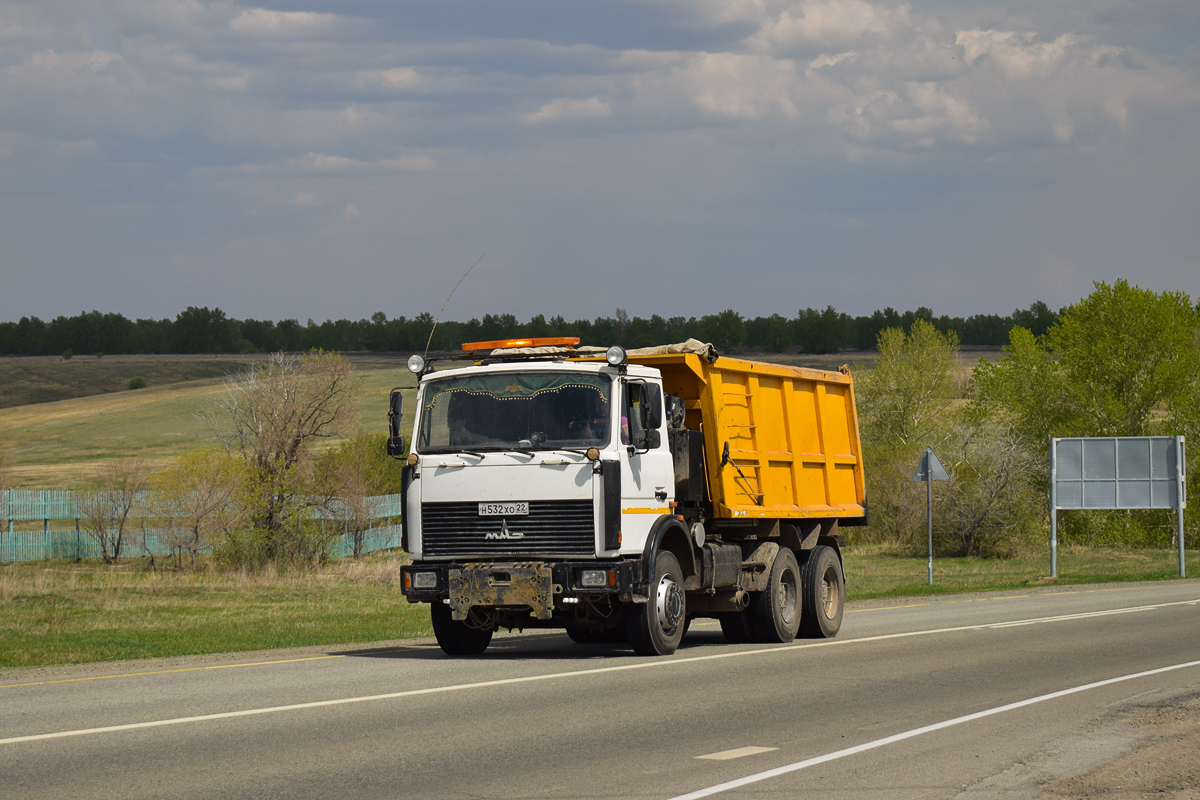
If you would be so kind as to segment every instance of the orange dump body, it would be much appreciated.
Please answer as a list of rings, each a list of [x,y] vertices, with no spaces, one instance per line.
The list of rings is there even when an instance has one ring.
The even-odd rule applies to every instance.
[[[630,362],[656,368],[663,376],[664,392],[680,396],[686,404],[686,427],[703,432],[709,495],[715,518],[852,518],[865,516],[865,483],[852,379],[849,373],[807,369],[722,357],[711,363],[693,354],[630,356]]]

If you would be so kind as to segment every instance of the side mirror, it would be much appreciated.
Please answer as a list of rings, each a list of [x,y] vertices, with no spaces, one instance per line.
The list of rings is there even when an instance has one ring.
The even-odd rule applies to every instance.
[[[663,402],[661,389],[657,384],[645,383],[642,387],[642,404],[643,426],[645,430],[657,432],[662,423],[663,415]]]
[[[402,396],[400,388],[395,388],[390,392],[388,413],[389,435],[387,446],[387,454],[394,458],[402,458],[405,453],[405,441],[400,432],[402,409]]]
[[[661,444],[661,433],[656,429],[651,430],[645,430],[639,433],[634,444],[637,449],[645,451],[658,448]]]
[[[635,443],[639,449],[645,450],[656,449],[661,445],[661,435],[659,429],[662,423],[663,415],[663,402],[661,389],[658,385],[644,382],[641,386],[641,424],[642,429],[638,437],[639,441]]]

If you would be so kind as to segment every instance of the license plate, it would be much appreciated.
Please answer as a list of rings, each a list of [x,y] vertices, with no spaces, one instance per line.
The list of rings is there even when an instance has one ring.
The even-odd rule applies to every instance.
[[[478,515],[483,516],[496,516],[529,515],[529,506],[528,502],[508,502],[506,503],[479,503],[478,508]]]

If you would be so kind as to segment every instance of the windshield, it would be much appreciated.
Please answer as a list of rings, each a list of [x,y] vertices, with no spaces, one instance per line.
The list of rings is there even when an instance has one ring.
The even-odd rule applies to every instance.
[[[429,380],[425,385],[417,447],[421,452],[469,452],[473,451],[579,449],[605,446],[609,440],[611,378],[593,373],[507,372]]]

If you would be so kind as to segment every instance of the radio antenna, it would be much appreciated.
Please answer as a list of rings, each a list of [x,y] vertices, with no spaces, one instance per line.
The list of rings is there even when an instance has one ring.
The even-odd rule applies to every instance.
[[[446,299],[441,308],[430,333],[423,356],[427,357],[433,334],[444,310],[449,301],[457,289],[469,274],[482,260],[486,253],[482,253],[480,257],[464,274],[455,285]]]

